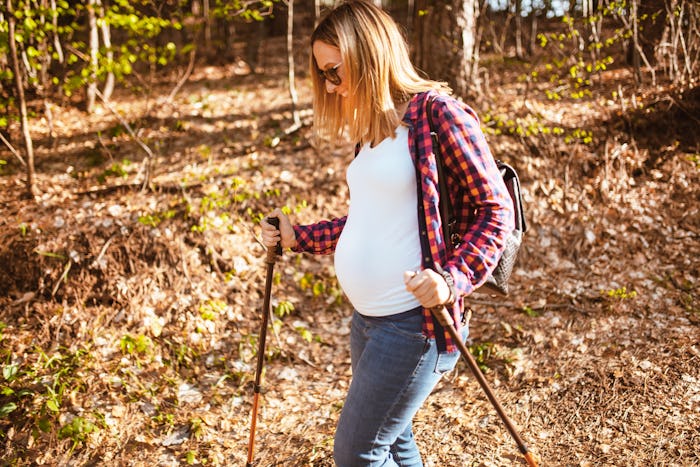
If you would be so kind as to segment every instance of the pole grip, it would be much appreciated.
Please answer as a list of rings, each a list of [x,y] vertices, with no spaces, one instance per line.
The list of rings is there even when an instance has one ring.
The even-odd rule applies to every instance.
[[[268,261],[274,262],[277,256],[282,256],[282,250],[281,241],[273,248],[268,248],[267,257]],[[275,228],[279,230],[280,221],[278,217],[267,217],[266,220],[269,224],[273,225]]]

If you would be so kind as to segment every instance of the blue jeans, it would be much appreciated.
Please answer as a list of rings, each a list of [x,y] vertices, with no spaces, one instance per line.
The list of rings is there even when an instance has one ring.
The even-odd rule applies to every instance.
[[[422,460],[412,434],[412,419],[436,385],[443,373],[453,369],[460,355],[459,351],[439,354],[434,339],[428,339],[422,333],[422,316],[421,307],[407,312],[385,317],[368,317],[355,312],[352,319],[351,336],[351,360],[353,372],[352,380],[337,427],[334,446],[334,459],[337,467],[359,467],[422,466]],[[468,331],[465,326],[462,338],[466,339]]]

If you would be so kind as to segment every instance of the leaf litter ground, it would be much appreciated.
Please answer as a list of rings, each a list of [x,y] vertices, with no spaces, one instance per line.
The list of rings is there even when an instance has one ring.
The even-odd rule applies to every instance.
[[[9,465],[244,465],[247,449],[257,340],[264,276],[264,251],[256,238],[259,215],[286,204],[300,223],[344,214],[348,206],[344,174],[353,147],[317,148],[308,143],[309,90],[306,80],[298,83],[305,127],[289,136],[283,133],[293,119],[281,67],[253,77],[230,66],[200,68],[171,103],[120,94],[113,102],[158,154],[152,168],[154,191],[140,192],[143,153],[107,110],[91,118],[69,108],[61,109],[53,143],[44,125],[36,124],[39,202],[20,201],[21,169],[12,159],[0,180],[3,214],[0,225],[0,315],[3,359],[4,371],[0,407],[17,407],[0,419],[3,462]],[[543,466],[700,465],[700,304],[698,298],[700,210],[698,139],[682,129],[700,110],[698,92],[675,93],[671,88],[650,90],[641,97],[652,111],[619,113],[620,103],[587,105],[522,98],[517,80],[505,80],[490,103],[509,116],[543,115],[560,124],[592,128],[598,138],[589,145],[532,137],[489,136],[495,154],[516,166],[521,173],[530,226],[508,299],[475,295],[470,341],[498,398]],[[330,259],[286,254],[276,263],[273,327],[270,331],[255,455],[259,466],[331,466],[334,428],[350,378],[348,345],[350,306],[338,291]],[[523,464],[517,448],[463,363],[440,384],[415,419],[415,433],[427,466],[502,466]],[[611,76],[613,90],[626,78]]]

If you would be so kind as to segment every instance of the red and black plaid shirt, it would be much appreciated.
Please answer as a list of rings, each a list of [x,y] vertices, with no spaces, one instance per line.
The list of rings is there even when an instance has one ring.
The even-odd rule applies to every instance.
[[[451,312],[458,328],[461,321],[462,299],[481,285],[495,267],[505,244],[505,238],[514,227],[514,210],[512,201],[481,130],[478,118],[473,110],[456,99],[431,91],[416,95],[410,102],[403,121],[409,128],[409,148],[419,180],[419,224],[424,268],[433,268],[436,263],[453,276],[455,289],[460,297]],[[455,213],[458,220],[457,232],[464,232],[459,246],[454,250],[443,241],[439,206],[439,192],[435,156],[433,152],[429,124],[425,111],[425,103],[428,98],[433,98],[432,110]],[[333,254],[346,220],[345,216],[308,225],[294,227],[298,244],[293,251],[320,254]],[[424,313],[423,333],[430,338],[435,338],[441,351],[457,351],[450,336],[433,317],[427,308]]]

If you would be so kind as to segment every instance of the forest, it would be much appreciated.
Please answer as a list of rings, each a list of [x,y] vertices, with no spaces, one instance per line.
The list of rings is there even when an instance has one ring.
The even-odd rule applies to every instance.
[[[10,466],[175,465],[245,465],[248,448],[261,318],[269,315],[254,457],[257,466],[332,466],[334,431],[350,380],[349,327],[352,308],[335,278],[332,258],[284,252],[275,262],[270,309],[263,306],[266,266],[259,222],[278,206],[300,224],[342,216],[349,206],[345,171],[353,156],[354,141],[335,147],[311,137],[312,105],[309,34],[332,0],[3,0],[0,12],[0,464]],[[473,312],[467,346],[502,406],[541,466],[700,466],[700,4],[692,0],[375,0],[401,24],[417,68],[432,78],[447,81],[456,95],[475,109],[495,157],[518,169],[528,226],[506,297],[477,292],[466,299]],[[414,430],[426,467],[525,465],[524,458],[466,364],[462,362],[440,382],[414,420]]]

